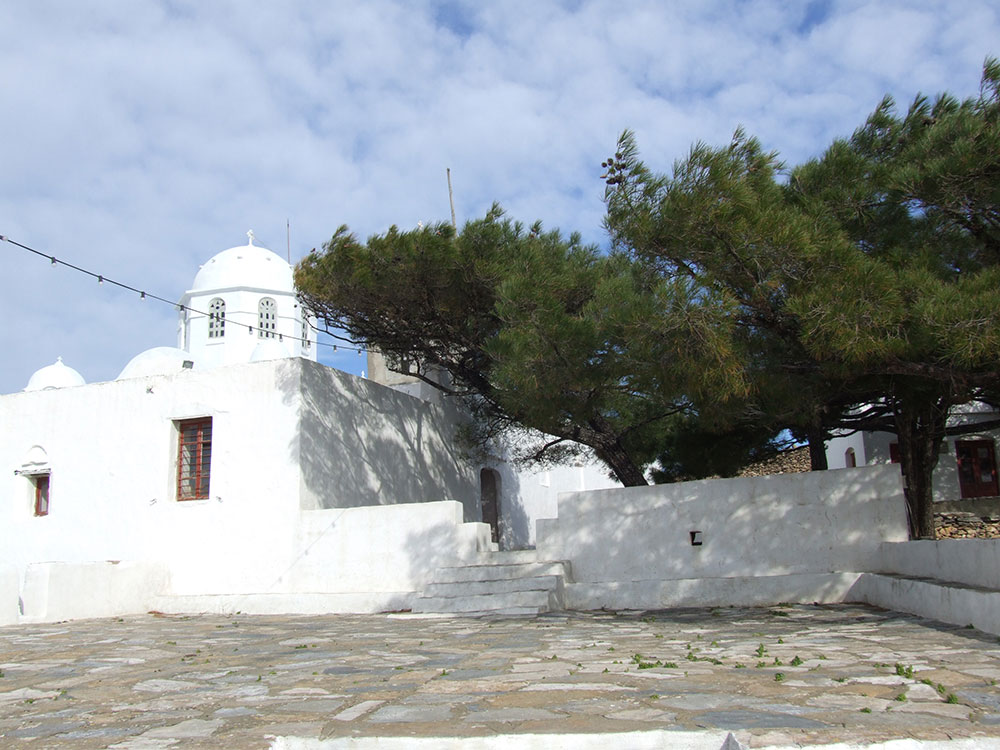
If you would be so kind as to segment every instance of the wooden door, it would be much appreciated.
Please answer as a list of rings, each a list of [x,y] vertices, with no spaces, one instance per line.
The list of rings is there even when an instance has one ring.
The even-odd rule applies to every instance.
[[[491,528],[491,538],[493,542],[499,543],[500,537],[499,478],[497,472],[491,469],[482,469],[480,474],[481,490],[481,503],[482,521],[489,524]]]

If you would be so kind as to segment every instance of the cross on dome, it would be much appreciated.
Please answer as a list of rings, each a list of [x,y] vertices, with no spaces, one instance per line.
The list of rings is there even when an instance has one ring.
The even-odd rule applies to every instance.
[[[251,229],[247,231],[248,240],[248,244],[249,246],[253,246],[253,242],[255,237],[254,233],[252,229]]]

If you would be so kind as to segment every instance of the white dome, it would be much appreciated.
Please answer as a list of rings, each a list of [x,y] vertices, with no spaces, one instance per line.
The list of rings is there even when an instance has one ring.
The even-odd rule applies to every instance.
[[[24,391],[34,391],[86,385],[84,378],[74,369],[63,364],[62,358],[58,357],[56,363],[37,370],[31,377]]]
[[[155,347],[142,352],[131,359],[118,376],[117,380],[157,375],[164,375],[176,373],[184,369],[183,362],[191,360],[191,355],[183,350],[172,347]]]
[[[255,362],[286,358],[290,357],[290,354],[285,346],[276,338],[261,340],[254,349],[249,362]]]
[[[204,264],[196,275],[190,293],[203,292],[234,288],[253,288],[294,294],[294,287],[292,269],[289,263],[273,252],[265,248],[250,244],[228,249],[216,254]]]

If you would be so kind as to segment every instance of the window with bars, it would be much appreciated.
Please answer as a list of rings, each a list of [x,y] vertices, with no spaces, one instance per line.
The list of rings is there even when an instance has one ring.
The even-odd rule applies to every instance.
[[[49,512],[50,486],[50,474],[40,474],[33,477],[34,493],[34,516],[46,516]]]
[[[208,337],[211,339],[224,337],[225,331],[225,313],[226,303],[220,298],[214,298],[209,305],[209,316]]]
[[[260,300],[258,308],[258,338],[274,338],[277,336],[276,331],[276,306],[275,302],[272,298],[266,297]]]
[[[307,352],[310,348],[311,342],[309,337],[310,329],[308,321],[308,317],[304,315],[302,322],[301,336],[302,342],[302,349]]]
[[[177,500],[196,500],[209,498],[212,433],[212,419],[208,417],[177,422],[179,438],[177,482]]]

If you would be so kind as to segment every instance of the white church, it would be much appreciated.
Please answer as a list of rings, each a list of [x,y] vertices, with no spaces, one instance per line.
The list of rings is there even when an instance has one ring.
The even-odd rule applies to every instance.
[[[315,328],[296,298],[291,265],[249,236],[248,243],[211,256],[179,299],[177,347],[158,346],[137,354],[114,381],[90,383],[62,360],[34,372],[23,392],[0,396],[0,452],[5,472],[0,482],[0,579],[17,588],[17,617],[30,620],[118,611],[124,599],[168,595],[174,608],[352,611],[404,608],[435,562],[466,558],[481,551],[531,547],[535,519],[554,515],[557,492],[617,486],[598,465],[582,465],[532,473],[519,472],[499,456],[482,466],[470,462],[456,445],[456,431],[465,415],[410,379],[387,372],[380,356],[369,354],[369,366],[382,383],[318,364]],[[102,606],[96,601],[109,586],[116,589]]]

